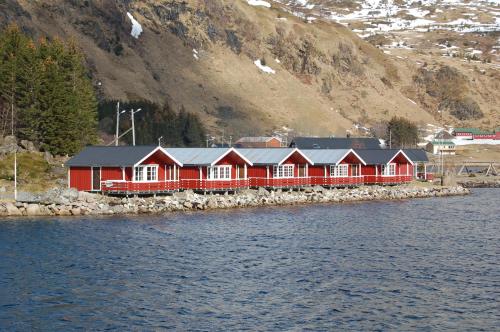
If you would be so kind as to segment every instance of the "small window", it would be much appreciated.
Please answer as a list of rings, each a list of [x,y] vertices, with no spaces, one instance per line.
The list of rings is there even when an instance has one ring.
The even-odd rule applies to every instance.
[[[231,165],[221,165],[223,166],[218,166],[208,167],[207,170],[207,176],[209,180],[230,180],[231,178]]]
[[[134,172],[134,181],[139,182],[153,182],[158,181],[158,166],[156,165],[148,165],[144,166],[141,166],[135,167]]]
[[[155,166],[146,166],[146,181],[157,181],[158,177],[157,176],[157,167]]]
[[[294,176],[294,164],[291,164],[287,165],[273,166],[273,178],[293,178]]]
[[[392,163],[387,165],[382,165],[382,174],[386,176],[392,176],[396,175],[396,164]]]
[[[333,177],[348,177],[348,164],[341,164],[339,165],[331,165],[330,168],[330,176]]]
[[[135,176],[134,181],[142,181],[144,180],[143,173],[143,167],[135,167],[134,174],[135,172]]]

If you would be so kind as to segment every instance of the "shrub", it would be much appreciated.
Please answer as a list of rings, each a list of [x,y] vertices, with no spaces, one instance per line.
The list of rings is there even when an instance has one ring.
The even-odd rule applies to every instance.
[[[448,99],[443,100],[438,107],[442,110],[449,110],[452,115],[460,120],[481,119],[484,115],[476,101],[469,97],[464,98]]]

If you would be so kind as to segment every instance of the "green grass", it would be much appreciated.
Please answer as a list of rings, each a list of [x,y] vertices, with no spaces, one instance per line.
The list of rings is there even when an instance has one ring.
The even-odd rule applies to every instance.
[[[17,154],[17,170],[18,190],[35,192],[44,191],[54,185],[57,177],[51,171],[51,166],[44,158],[42,153],[35,153],[23,152]],[[0,159],[0,179],[1,185],[9,186],[13,185],[14,167],[14,154],[10,154]]]

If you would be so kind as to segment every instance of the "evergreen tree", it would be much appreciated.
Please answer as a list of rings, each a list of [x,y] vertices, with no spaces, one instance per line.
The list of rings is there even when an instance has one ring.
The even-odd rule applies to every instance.
[[[10,113],[10,129],[7,133],[15,132],[18,105],[21,98],[22,85],[28,78],[23,76],[25,73],[23,69],[26,64],[29,39],[21,32],[17,26],[10,24],[0,36],[0,96],[8,107],[6,111]]]
[[[388,143],[390,138],[393,148],[407,148],[413,146],[415,146],[418,141],[418,129],[416,125],[412,122],[404,118],[400,117],[393,117],[389,122],[387,126],[386,139]]]
[[[17,27],[12,25],[0,34],[0,105],[8,105],[10,111],[17,123],[10,121],[14,128],[18,137],[26,138],[39,143],[45,150],[58,154],[73,154],[77,152],[85,145],[94,143],[97,138],[97,104],[95,94],[91,82],[86,73],[83,56],[73,41],[66,43],[57,39],[50,42],[42,38],[38,46],[21,32]],[[5,122],[8,117],[0,117]],[[3,122],[1,129],[6,127]]]

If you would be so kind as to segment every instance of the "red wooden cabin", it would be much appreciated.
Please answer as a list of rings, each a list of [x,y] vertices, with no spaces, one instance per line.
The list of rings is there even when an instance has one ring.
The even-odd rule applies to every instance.
[[[308,174],[308,169],[313,163],[309,158],[296,148],[255,148],[251,149],[238,149],[253,165],[248,170],[248,175],[251,187],[282,188],[292,188],[310,185]]]
[[[413,161],[401,150],[386,149],[388,150],[357,150],[357,152],[366,163],[366,165],[362,167],[362,172],[365,184],[397,184],[411,182],[414,177]]]
[[[184,165],[180,170],[180,187],[185,190],[189,189],[203,191],[226,191],[249,187],[248,172],[248,167],[252,165],[249,160],[234,148],[167,148],[166,151],[173,156]]]
[[[76,156],[67,162],[68,170],[68,184],[70,188],[75,188],[81,191],[90,191],[121,194],[138,193],[159,193],[179,190],[179,170],[182,164],[161,147],[155,146],[92,146],[86,148]]]
[[[364,184],[364,178],[362,174],[362,166],[366,166],[365,161],[352,149],[312,149],[308,150],[300,150],[315,164],[309,168],[309,177],[312,185],[318,185],[328,187],[356,186]]]

